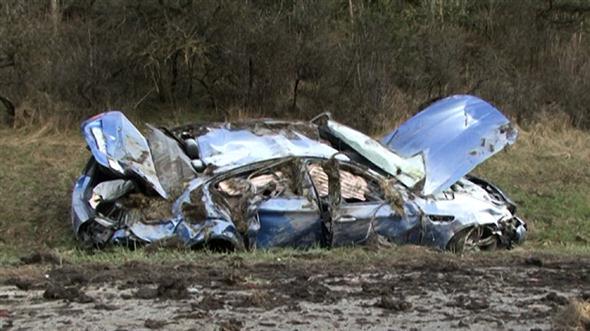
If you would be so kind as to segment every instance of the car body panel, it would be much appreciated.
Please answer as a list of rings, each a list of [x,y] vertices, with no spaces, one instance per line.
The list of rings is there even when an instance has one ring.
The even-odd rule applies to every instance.
[[[161,130],[147,124],[148,131],[146,135],[152,157],[155,172],[159,182],[165,192],[170,195],[174,196],[184,183],[196,177],[197,173],[193,168],[191,161],[179,145],[177,141],[168,136]]]
[[[397,154],[393,153],[384,146],[373,139],[360,132],[332,120],[328,120],[326,127],[330,133],[342,141],[361,155],[390,175],[395,177],[410,188],[414,187],[417,183],[424,179],[425,175],[424,161],[421,155],[417,153],[406,158],[401,157]]]
[[[159,222],[146,224],[147,223],[137,222],[130,224],[124,231],[115,232],[111,241],[115,242],[126,243],[129,239],[131,234],[141,242],[151,243],[171,238],[175,236],[176,228],[181,221],[178,217],[169,219],[159,220]]]
[[[245,165],[263,161],[291,156],[304,157],[318,157],[329,158],[339,152],[334,148],[305,136],[299,132],[287,127],[280,130],[268,130],[263,134],[252,129],[229,128],[222,127],[220,128],[212,128],[206,133],[196,138],[199,149],[199,157],[205,165],[212,165],[216,168],[214,172],[221,173]],[[342,154],[339,158],[345,158]]]
[[[336,214],[332,224],[332,246],[338,246],[359,245],[364,243],[375,233],[386,235],[389,238],[395,238],[398,233],[404,229],[398,227],[401,217],[396,211],[391,209],[387,203],[372,201],[373,202],[351,203],[344,203],[338,206]],[[395,228],[395,231],[386,231],[385,228]],[[381,233],[375,231],[380,228]]]
[[[82,123],[81,127],[88,146],[97,162],[103,166],[122,175],[134,174],[142,179],[162,197],[166,199],[168,195],[162,186],[157,176],[150,148],[146,139],[128,119],[120,111],[110,111],[93,117]]]
[[[293,247],[307,248],[320,245],[323,237],[322,220],[319,208],[316,204],[303,197],[295,197],[291,198],[277,198],[268,200],[261,203],[258,208],[258,228],[253,237],[256,244],[251,248],[289,247]]]
[[[80,227],[94,216],[94,211],[90,207],[88,201],[90,197],[88,193],[90,190],[90,185],[92,181],[91,177],[85,174],[76,180],[72,194],[72,210],[71,214],[72,218],[72,227],[77,235],[80,231]]]

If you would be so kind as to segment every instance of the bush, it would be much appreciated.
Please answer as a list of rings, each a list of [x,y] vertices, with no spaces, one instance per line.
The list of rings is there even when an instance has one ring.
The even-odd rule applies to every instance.
[[[106,108],[153,109],[161,112],[176,109],[217,119],[227,119],[245,115],[309,118],[320,112],[331,111],[339,119],[364,130],[383,131],[433,99],[454,93],[473,93],[491,101],[522,123],[533,119],[538,111],[566,112],[575,126],[589,129],[590,75],[590,44],[586,41],[590,5],[581,0],[517,1],[417,0],[281,1],[155,0],[46,0],[30,1],[4,0],[0,5],[0,70],[2,77],[0,95],[16,104],[17,116],[34,118],[20,123],[31,123],[53,117],[77,120]]]

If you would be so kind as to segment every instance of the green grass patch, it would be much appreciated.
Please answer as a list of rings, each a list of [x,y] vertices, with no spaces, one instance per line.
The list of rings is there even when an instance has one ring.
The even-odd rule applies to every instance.
[[[505,152],[501,152],[476,170],[478,174],[491,180],[504,190],[519,206],[519,214],[526,219],[530,228],[529,242],[537,247],[578,245],[588,247],[590,238],[590,167],[584,166],[590,162],[588,158],[590,151],[590,133],[573,130],[571,131],[558,131],[546,136],[533,133],[524,133],[516,144]]]
[[[28,140],[18,135],[0,136],[0,244],[3,251],[11,251],[29,248],[48,247],[73,247],[75,244],[69,229],[70,225],[69,209],[70,205],[70,193],[75,179],[81,171],[88,156],[80,138],[70,135],[59,135]]]

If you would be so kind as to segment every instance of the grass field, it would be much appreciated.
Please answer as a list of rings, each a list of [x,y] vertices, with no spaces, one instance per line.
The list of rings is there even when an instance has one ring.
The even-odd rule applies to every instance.
[[[590,133],[572,129],[555,121],[548,119],[526,129],[522,129],[518,142],[506,151],[500,153],[476,170],[478,174],[495,182],[509,194],[519,205],[520,213],[530,224],[530,236],[524,247],[586,252],[590,252],[590,166]],[[78,131],[56,133],[41,129],[22,131],[0,130],[0,251],[4,262],[33,250],[54,250],[70,256],[75,254],[77,246],[70,228],[69,213],[71,187],[86,161],[89,154]]]

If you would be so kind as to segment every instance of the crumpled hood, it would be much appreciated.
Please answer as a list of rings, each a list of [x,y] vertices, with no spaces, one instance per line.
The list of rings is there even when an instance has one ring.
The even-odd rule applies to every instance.
[[[422,153],[424,158],[426,173],[422,194],[429,195],[438,193],[448,188],[484,161],[505,147],[514,143],[517,137],[517,131],[506,117],[490,104],[479,98],[467,95],[456,95],[437,101],[410,119],[395,130],[384,137],[381,142],[397,154],[407,158]]]

